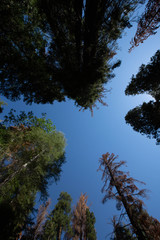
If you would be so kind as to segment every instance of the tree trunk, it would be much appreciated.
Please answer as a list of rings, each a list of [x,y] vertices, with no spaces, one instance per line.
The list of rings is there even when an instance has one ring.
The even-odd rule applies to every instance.
[[[57,230],[57,240],[60,240],[61,238],[62,231],[62,227],[60,225]]]
[[[138,222],[133,218],[132,211],[130,208],[130,207],[127,202],[122,192],[121,191],[120,187],[118,185],[116,180],[115,179],[113,173],[112,175],[112,171],[108,163],[107,166],[112,180],[114,183],[118,193],[121,198],[121,200],[125,208],[127,214],[132,225],[135,230],[137,236],[139,240],[146,240],[148,239],[146,234],[144,232],[143,234],[143,229],[139,226]]]
[[[7,178],[0,184],[0,188],[4,185],[9,181],[13,179],[16,175],[24,169],[31,163],[39,157],[45,150],[42,151],[42,152],[38,154],[29,161],[28,162],[24,164],[20,167],[14,172],[10,175],[12,176],[8,176],[8,178]]]

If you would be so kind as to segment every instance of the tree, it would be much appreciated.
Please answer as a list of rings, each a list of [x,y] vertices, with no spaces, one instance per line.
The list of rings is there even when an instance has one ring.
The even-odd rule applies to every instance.
[[[135,184],[135,182],[143,183],[130,177],[128,172],[124,172],[118,169],[126,163],[124,161],[114,162],[118,157],[113,154],[106,153],[101,156],[103,157],[99,159],[100,165],[99,170],[103,171],[102,172],[102,180],[104,181],[104,185],[102,191],[105,195],[102,202],[105,203],[109,199],[115,199],[122,204],[125,210],[123,214],[127,214],[129,221],[133,228],[133,230],[139,240],[143,240],[160,239],[160,235],[155,226],[152,219],[144,209],[144,204],[140,197],[145,197],[146,190],[142,189],[141,191]],[[154,231],[156,235],[152,236],[152,231]],[[154,221],[157,221],[158,227],[160,224],[155,218]],[[144,217],[146,212],[148,217]]]
[[[156,34],[156,30],[159,28],[160,18],[160,1],[158,0],[148,0],[148,2],[146,6],[145,11],[140,18],[138,22],[137,30],[135,35],[133,39],[131,41],[131,47],[129,50],[131,53],[131,50],[135,47],[139,46],[139,44],[144,42],[149,36]]]
[[[20,1],[18,0],[8,1],[1,0],[0,7],[3,20],[0,25],[1,40],[0,63],[0,93],[8,98],[12,100],[18,100],[22,95],[27,103],[52,103],[56,100],[60,101],[64,101],[66,97],[73,99],[76,105],[86,109],[88,108],[92,110],[97,101],[105,104],[102,99],[105,93],[104,85],[114,76],[113,72],[114,68],[120,66],[120,61],[110,63],[117,50],[116,40],[120,38],[125,27],[130,26],[129,19],[131,13],[141,1],[139,0],[121,0],[107,1],[103,0],[97,1],[69,0],[71,1],[57,0],[38,1],[26,0]],[[5,17],[9,15],[10,17],[9,22]]]
[[[111,237],[111,240],[137,240],[137,239],[134,235],[133,237],[132,229],[129,228],[129,226],[125,226],[124,224],[119,221],[118,222],[115,216],[114,216],[112,220],[114,230],[113,231],[112,235],[113,235],[115,236]]]
[[[35,199],[37,192],[41,193],[41,199],[46,199],[47,195],[47,187],[50,182],[54,180],[56,181],[59,179],[62,165],[65,160],[64,156],[65,140],[63,134],[59,132],[52,126],[52,121],[46,120],[45,116],[39,119],[30,112],[27,116],[23,111],[19,116],[15,116],[12,110],[9,115],[7,115],[0,128],[1,134],[0,145],[1,149],[0,174],[0,208],[6,207],[10,213],[11,219],[7,220],[6,215],[2,216],[1,228],[4,230],[0,232],[0,237],[3,239],[15,239],[18,235],[25,227],[30,218],[29,215],[34,209]],[[7,236],[8,233],[12,235]]]
[[[156,101],[159,101],[160,99],[160,82],[159,78],[160,70],[160,51],[159,49],[151,59],[150,63],[149,63],[146,65],[142,64],[140,68],[138,73],[134,76],[133,74],[131,81],[127,87],[125,91],[125,94],[128,95],[134,95],[143,93],[147,93],[154,97]]]
[[[12,0],[14,1],[6,0],[2,0],[0,3],[0,11],[2,20],[0,26],[0,36],[1,34],[0,42],[1,46],[0,53],[0,93],[6,97],[14,101],[20,99],[22,94],[27,103],[37,102],[38,103],[49,103],[53,102],[47,97],[47,89],[50,89],[50,93],[55,100],[62,101],[64,98],[59,89],[56,85],[57,84],[50,81],[50,71],[46,59],[46,51],[48,44],[48,38],[45,31],[45,27],[42,20],[44,17],[42,14],[40,15],[36,6],[36,1],[28,0]]]
[[[103,103],[102,98],[104,95],[104,89],[103,84],[108,82],[109,79],[113,77],[112,70],[120,65],[120,62],[113,64],[110,63],[110,61],[116,53],[116,40],[120,37],[122,32],[126,26],[129,26],[129,13],[134,10],[139,1],[109,1],[107,2],[103,0],[99,1],[82,0],[76,1],[52,1],[48,0],[47,2],[42,0],[41,2],[41,6],[51,27],[52,35],[51,54],[52,66],[55,61],[54,68],[56,70],[55,75],[58,74],[58,78],[63,86],[67,96],[75,100],[76,105],[81,106],[83,109],[90,108],[91,110],[97,100]]]
[[[159,104],[152,101],[148,102],[150,103],[144,103],[141,105],[129,111],[125,117],[126,123],[130,124],[133,128],[136,131],[146,135],[147,137],[156,139],[156,144],[159,145],[160,143],[160,122],[159,124],[160,116],[160,106]]]
[[[142,64],[136,76],[133,75],[131,81],[127,87],[125,91],[126,96],[127,95],[134,95],[144,93],[150,94],[155,100],[156,101],[151,101],[148,103],[144,103],[140,106],[138,106],[135,108],[129,111],[125,117],[126,122],[130,124],[132,126],[134,130],[146,135],[151,138],[151,137],[156,138],[157,142],[158,145],[160,141],[159,132],[160,124],[159,126],[160,117],[159,113],[160,103],[160,83],[159,79],[160,69],[160,51],[159,49],[153,57],[152,57],[150,62],[146,65]]]
[[[50,204],[50,200],[49,200],[45,202],[45,204],[40,205],[40,208],[39,206],[36,222],[35,224],[31,223],[30,225],[25,227],[24,231],[21,238],[23,240],[33,240],[40,239],[43,233],[43,227],[45,223],[46,217],[48,215],[47,211]]]
[[[73,213],[72,223],[74,235],[73,239],[76,240],[80,239],[80,240],[84,239],[85,240],[96,240],[96,233],[94,225],[95,223],[95,217],[93,212],[90,212],[89,208],[87,205],[87,200],[88,198],[86,194],[82,194],[81,192],[81,195],[77,204],[74,208]]]
[[[72,221],[73,225],[74,237],[75,240],[79,239],[81,240],[85,238],[85,234],[86,220],[86,211],[88,207],[87,204],[87,200],[88,198],[86,194],[82,194],[81,192],[81,195],[77,204],[74,208],[73,213],[73,217]]]
[[[70,196],[67,192],[61,192],[59,198],[58,197],[58,202],[55,207],[53,211],[50,214],[46,222],[45,223],[42,238],[42,240],[49,239],[61,240],[61,235],[71,229],[70,225],[71,219],[71,202],[72,200]]]
[[[85,234],[86,240],[95,240],[97,239],[96,234],[95,228],[94,225],[96,221],[95,217],[93,212],[90,212],[89,208],[87,208],[86,211],[86,221]]]

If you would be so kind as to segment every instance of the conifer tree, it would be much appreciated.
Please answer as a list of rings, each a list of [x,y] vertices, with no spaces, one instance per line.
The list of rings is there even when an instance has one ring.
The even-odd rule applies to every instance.
[[[90,212],[89,208],[87,205],[87,200],[88,198],[86,194],[82,194],[81,192],[81,195],[77,204],[74,208],[73,213],[72,225],[73,227],[73,235],[74,235],[73,239],[76,240],[83,240],[81,239],[88,240],[96,240],[96,233],[94,225],[95,223],[95,217],[93,212]]]
[[[132,76],[131,81],[128,85],[125,91],[125,94],[128,95],[135,95],[145,93],[149,94],[158,102],[160,99],[160,81],[159,77],[160,71],[160,50],[158,50],[153,57],[152,56],[149,63],[145,65],[143,64],[141,65],[137,74]]]
[[[42,238],[42,240],[46,240],[50,239],[59,240],[61,239],[61,235],[66,232],[71,231],[71,225],[70,227],[71,217],[71,202],[72,200],[70,196],[67,192],[61,192],[59,197],[58,200],[57,198],[58,202],[53,210],[49,215],[47,220],[45,223]]]
[[[0,226],[4,230],[0,232],[0,238],[5,239],[15,239],[17,235],[24,229],[30,218],[29,214],[33,211],[34,207],[36,194],[39,192],[42,200],[47,198],[47,186],[52,181],[56,181],[60,178],[61,167],[65,160],[64,156],[65,140],[63,134],[59,132],[52,126],[52,121],[46,120],[45,116],[39,119],[34,117],[32,113],[26,114],[23,111],[20,115],[15,116],[13,111],[11,111],[4,121],[0,128],[1,135],[0,140],[1,154],[0,169],[0,208],[6,207],[10,217],[9,222],[5,214],[2,218],[3,220]]]
[[[159,28],[160,18],[160,1],[158,0],[148,0],[148,2],[147,4],[144,12],[140,18],[140,19],[138,22],[137,30],[136,33],[134,37],[131,41],[131,48],[128,50],[130,51],[135,47],[139,46],[139,44],[144,42],[149,36],[156,34],[156,30]]]
[[[72,221],[73,225],[74,237],[73,239],[79,239],[81,240],[85,238],[86,219],[86,210],[88,209],[87,202],[88,196],[86,194],[82,194],[81,192],[81,195],[77,204],[74,208],[73,213],[73,217]]]
[[[143,103],[142,105],[138,106],[133,109],[129,111],[125,117],[126,122],[130,124],[133,128],[134,130],[146,135],[150,138],[154,138],[157,140],[157,144],[159,144],[160,140],[160,136],[159,132],[160,126],[159,121],[160,123],[160,82],[159,78],[160,72],[160,51],[158,50],[147,65],[142,64],[138,72],[135,76],[133,74],[131,81],[127,87],[125,91],[126,96],[127,95],[133,95],[146,93],[151,95],[154,99],[154,101],[151,101],[147,103]]]
[[[128,224],[126,225],[123,223],[119,221],[121,220],[117,220],[116,216],[114,216],[112,220],[113,228],[113,232],[111,238],[111,240],[137,240],[137,237],[133,236],[133,232],[129,225]]]
[[[93,212],[90,212],[89,208],[87,208],[86,211],[86,220],[85,235],[85,239],[88,240],[95,240],[97,239],[96,235],[95,226],[94,227],[96,220]]]
[[[141,182],[130,177],[128,173],[118,169],[126,163],[124,161],[114,162],[118,158],[113,154],[106,153],[102,155],[102,158],[100,158],[100,166],[99,168],[102,172],[102,178],[104,185],[102,191],[105,195],[102,202],[105,203],[109,199],[115,199],[124,206],[125,212],[128,217],[129,221],[133,228],[133,231],[136,235],[139,240],[149,240],[154,239],[152,240],[160,239],[159,230],[156,229],[158,225],[160,228],[160,224],[157,220],[150,217],[144,208],[144,204],[140,197],[146,197],[145,189],[140,190],[135,184],[135,182]],[[154,231],[154,235],[153,236],[152,231]],[[147,216],[144,215],[147,214]]]
[[[41,238],[43,234],[43,225],[45,224],[46,218],[48,214],[48,212],[47,211],[51,201],[49,200],[48,199],[45,203],[45,204],[40,205],[40,207],[39,207],[37,216],[35,224],[32,223],[32,222],[27,226],[25,228],[22,234],[21,239],[24,240],[37,240],[41,239]]]
[[[159,103],[151,101],[147,103],[144,103],[141,105],[137,107],[136,107],[128,112],[125,117],[126,123],[130,124],[133,129],[134,130],[142,134],[147,136],[148,138],[152,138],[156,139],[156,144],[159,145],[160,143],[160,107]]]
[[[116,55],[117,46],[116,42],[121,36],[124,29],[130,26],[129,20],[131,12],[133,12],[141,0],[120,0],[108,1],[102,0],[98,1],[71,0],[67,1],[61,0],[22,0],[24,1],[16,0],[11,1],[7,0],[1,0],[0,5],[2,20],[0,26],[1,42],[0,59],[0,93],[10,99],[15,101],[19,99],[23,96],[24,101],[28,103],[52,103],[56,100],[64,102],[66,97],[74,100],[76,105],[85,109],[89,108],[91,112],[97,101],[105,105],[103,98],[105,94],[104,84],[114,77],[113,70],[120,65],[120,61],[111,62],[112,58]],[[6,16],[10,16],[9,20]]]

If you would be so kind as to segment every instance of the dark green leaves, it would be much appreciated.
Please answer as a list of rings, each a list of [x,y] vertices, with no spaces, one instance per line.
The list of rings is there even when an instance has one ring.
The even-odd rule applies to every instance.
[[[144,103],[140,106],[137,107],[133,109],[128,112],[125,118],[126,122],[130,124],[133,128],[134,130],[146,135],[150,138],[155,138],[158,145],[160,142],[160,123],[159,125],[160,119],[160,77],[159,79],[160,73],[160,51],[159,49],[151,59],[150,63],[146,65],[142,64],[136,76],[133,76],[131,81],[129,85],[127,87],[125,91],[126,95],[134,95],[138,94],[147,93],[151,95],[155,100],[156,101],[151,101],[148,103]]]

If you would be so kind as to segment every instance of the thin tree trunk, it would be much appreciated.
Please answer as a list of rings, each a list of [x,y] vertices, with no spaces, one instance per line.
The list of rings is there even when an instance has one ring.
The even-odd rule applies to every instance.
[[[76,16],[75,31],[76,47],[77,55],[78,65],[81,71],[82,63],[82,18],[83,2],[85,1],[81,0],[75,0],[75,8]]]
[[[43,153],[46,151],[44,149],[42,152],[38,154],[29,161],[21,166],[21,167],[9,176],[8,175],[8,179],[7,177],[0,185],[0,188],[5,185],[5,184],[11,180],[20,172],[24,169],[35,160]]]
[[[60,226],[59,225],[57,232],[57,240],[60,240],[61,238],[62,231],[62,227]]]

